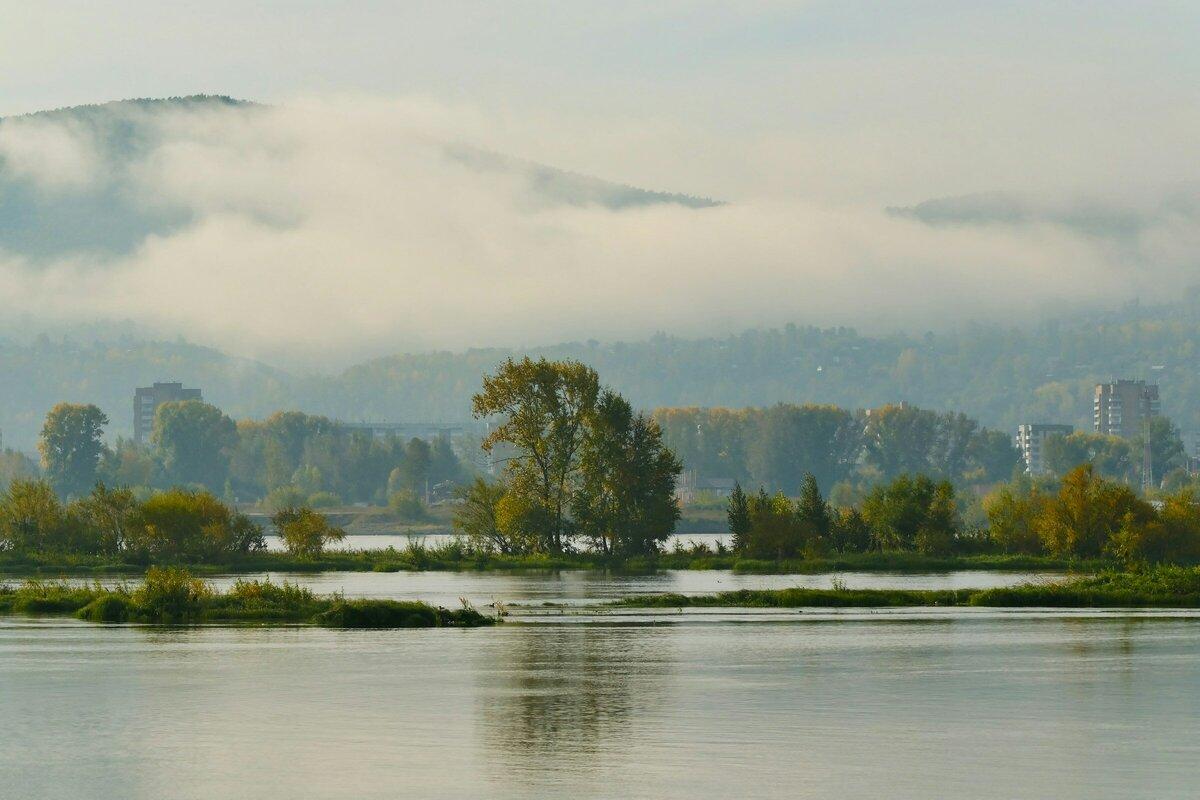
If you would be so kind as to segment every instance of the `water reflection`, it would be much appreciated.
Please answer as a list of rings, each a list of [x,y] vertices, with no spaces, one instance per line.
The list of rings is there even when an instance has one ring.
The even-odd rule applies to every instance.
[[[0,796],[207,800],[211,798],[487,798],[491,800],[634,797],[661,800],[716,798],[945,797],[1194,798],[1199,748],[1194,733],[1200,713],[1200,621],[1194,615],[1128,619],[1104,612],[1078,618],[943,609],[944,620],[909,620],[889,614],[806,617],[783,623],[517,624],[465,631],[334,631],[312,628],[203,627],[170,630],[85,624],[71,619],[0,619],[0,736]]]
[[[672,637],[647,636],[637,628],[596,625],[526,627],[505,632],[498,662],[490,660],[497,654],[488,654],[489,664],[480,664],[477,721],[491,758],[504,765],[499,778],[537,785],[553,780],[553,765],[568,765],[585,773],[614,758],[625,758],[634,744],[637,726],[661,714],[677,662]]]

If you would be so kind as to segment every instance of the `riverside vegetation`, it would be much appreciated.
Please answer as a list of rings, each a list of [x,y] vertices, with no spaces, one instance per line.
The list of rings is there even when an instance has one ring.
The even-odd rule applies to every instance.
[[[189,624],[223,622],[308,623],[337,628],[394,628],[473,627],[493,624],[496,620],[479,613],[464,600],[461,609],[449,610],[411,601],[347,599],[339,595],[321,596],[285,581],[282,585],[266,581],[239,581],[226,593],[218,593],[206,582],[179,568],[151,568],[140,585],[105,587],[98,584],[80,585],[59,581],[30,580],[17,587],[0,586],[0,613],[72,615],[92,622],[117,623]]]
[[[624,398],[601,385],[595,371],[578,362],[506,361],[474,397],[476,415],[496,421],[482,445],[504,465],[498,481],[481,477],[459,488],[453,521],[461,539],[429,549],[417,542],[405,550],[330,552],[327,547],[345,534],[307,504],[281,505],[271,520],[288,552],[268,554],[262,528],[205,489],[176,487],[147,495],[99,483],[87,494],[78,494],[82,479],[103,456],[98,434],[103,417],[82,407],[58,406],[47,423],[43,452],[50,480],[15,479],[0,496],[0,568],[11,572],[131,570],[159,564],[228,570],[346,569],[350,570],[576,568],[727,568],[747,572],[809,572],[844,569],[1054,569],[1200,562],[1200,505],[1187,487],[1149,502],[1124,483],[1103,476],[1090,461],[1071,470],[1059,482],[1018,479],[966,504],[951,480],[906,473],[831,501],[822,496],[815,474],[803,473],[797,499],[762,489],[750,496],[738,484],[724,509],[733,543],[663,549],[682,516],[674,488],[682,467],[655,419],[635,412]],[[876,450],[899,427],[907,430],[926,416],[898,407],[874,417]],[[973,427],[947,418],[930,430],[963,429],[967,451],[982,452]],[[169,408],[166,417],[204,410]],[[73,486],[63,503],[59,486]],[[271,425],[295,427],[275,418]]]
[[[743,590],[698,596],[671,594],[632,596],[614,602],[615,606],[662,608],[702,607],[798,608],[811,607],[909,607],[932,606],[1113,608],[1200,608],[1200,567],[1163,566],[1135,572],[1109,572],[1057,581],[1032,582],[1010,587],[986,589],[943,590],[851,589],[835,584],[831,589],[793,588],[774,590]]]

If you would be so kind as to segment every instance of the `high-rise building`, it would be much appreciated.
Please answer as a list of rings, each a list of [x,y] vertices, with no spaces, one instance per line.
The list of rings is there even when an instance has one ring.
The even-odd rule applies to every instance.
[[[1046,438],[1053,435],[1070,435],[1073,431],[1072,425],[1054,424],[1027,423],[1019,426],[1017,436],[1017,446],[1023,458],[1026,473],[1032,475],[1042,475],[1048,472],[1043,459],[1043,445]]]
[[[1160,410],[1158,386],[1141,380],[1117,380],[1112,382],[1096,385],[1094,396],[1094,430],[1102,434],[1133,438],[1141,431],[1141,426],[1146,419],[1159,415]]]
[[[149,387],[143,387],[135,389],[134,406],[134,442],[143,443],[150,439],[156,411],[159,405],[166,402],[193,400],[202,400],[201,390],[197,388],[184,388],[182,383],[155,383]]]

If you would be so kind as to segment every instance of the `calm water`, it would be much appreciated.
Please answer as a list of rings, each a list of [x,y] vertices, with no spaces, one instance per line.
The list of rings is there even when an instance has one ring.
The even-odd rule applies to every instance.
[[[1200,619],[1181,615],[951,613],[830,615],[753,623],[660,616],[655,624],[515,624],[469,631],[338,632],[316,629],[104,627],[66,621],[0,619],[0,796],[7,798],[832,798],[1195,798],[1200,776]]]

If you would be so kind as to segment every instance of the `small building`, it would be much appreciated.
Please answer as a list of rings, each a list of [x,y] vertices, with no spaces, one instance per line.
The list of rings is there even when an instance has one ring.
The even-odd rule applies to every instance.
[[[135,389],[133,430],[135,443],[143,443],[149,441],[153,428],[156,410],[161,403],[194,400],[203,400],[200,388],[185,388],[180,382],[156,383],[149,387],[143,387]]]
[[[1025,472],[1030,475],[1043,475],[1048,472],[1043,459],[1043,445],[1046,438],[1055,435],[1067,436],[1073,432],[1073,426],[1062,424],[1028,423],[1019,425],[1016,442],[1025,465]]]
[[[696,500],[701,494],[716,498],[727,498],[732,494],[737,482],[732,478],[725,478],[717,477],[713,478],[699,477],[694,470],[687,470],[681,476],[677,485],[676,495],[681,503],[690,503]]]
[[[1094,400],[1094,430],[1102,434],[1133,438],[1140,432],[1144,421],[1160,414],[1159,391],[1158,386],[1141,380],[1128,380],[1123,379],[1095,385]]]

